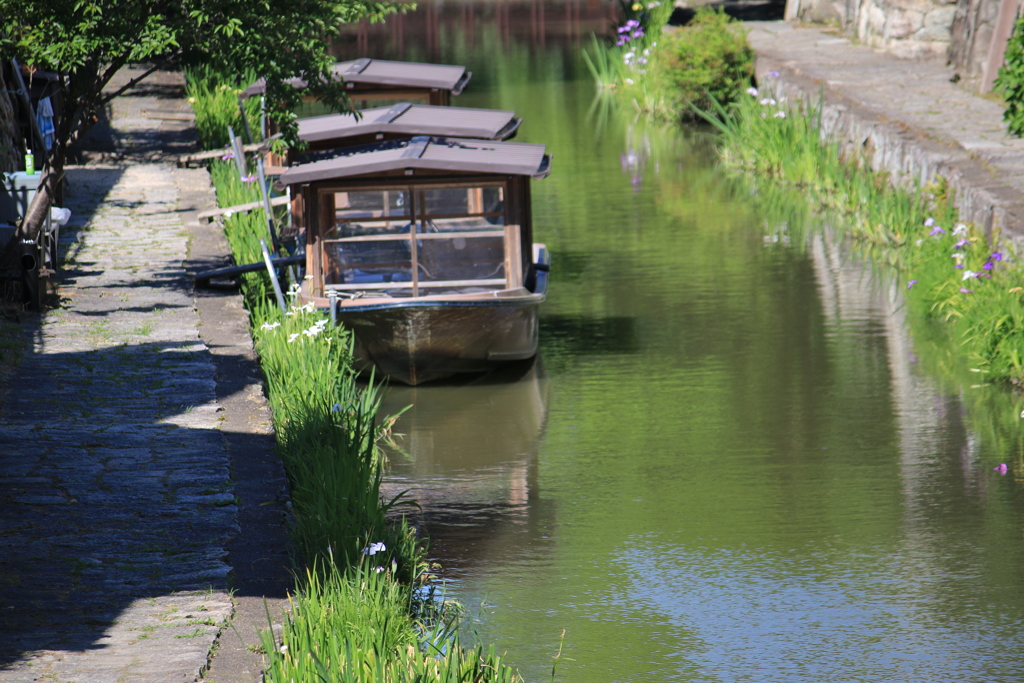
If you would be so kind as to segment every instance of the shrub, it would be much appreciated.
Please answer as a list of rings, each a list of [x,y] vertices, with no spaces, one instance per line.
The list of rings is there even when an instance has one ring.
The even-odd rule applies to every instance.
[[[689,112],[693,106],[703,110],[711,110],[711,98],[725,105],[735,101],[738,95],[750,85],[754,72],[754,52],[747,43],[746,32],[740,25],[721,11],[705,7],[699,9],[689,25],[665,35],[660,42],[653,67],[653,79],[663,94],[664,104],[671,112]]]

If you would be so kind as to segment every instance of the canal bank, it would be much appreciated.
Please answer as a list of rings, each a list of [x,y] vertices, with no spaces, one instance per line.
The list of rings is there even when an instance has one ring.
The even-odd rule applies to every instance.
[[[1014,242],[1024,241],[1024,140],[1009,136],[1002,121],[1003,106],[997,101],[974,94],[958,86],[955,71],[940,60],[908,60],[856,43],[834,31],[780,22],[747,22],[750,42],[757,54],[756,71],[759,82],[773,84],[778,95],[823,102],[822,131],[842,146],[844,152],[863,158],[873,169],[890,173],[894,180],[927,183],[938,176],[946,179],[956,194],[955,202],[963,220],[973,222],[989,233],[995,228]]]

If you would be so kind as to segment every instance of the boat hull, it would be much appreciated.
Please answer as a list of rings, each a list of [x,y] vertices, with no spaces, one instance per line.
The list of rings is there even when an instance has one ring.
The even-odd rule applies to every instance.
[[[544,296],[530,294],[487,301],[437,300],[426,302],[400,302],[338,307],[337,320],[354,333],[356,360],[366,366],[373,365],[377,371],[406,384],[413,385],[462,373],[485,372],[505,362],[527,359],[536,355],[538,344],[538,308]]]

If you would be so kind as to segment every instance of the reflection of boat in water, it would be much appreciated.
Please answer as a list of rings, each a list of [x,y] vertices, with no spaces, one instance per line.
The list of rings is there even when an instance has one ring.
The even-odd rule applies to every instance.
[[[401,507],[431,540],[432,555],[450,570],[478,560],[490,562],[526,542],[535,543],[546,516],[537,495],[537,456],[545,427],[549,401],[549,383],[540,358],[508,365],[468,381],[451,379],[419,387],[391,386],[382,413],[394,413],[409,405],[395,426],[400,450],[389,452],[390,467],[383,490],[387,499],[407,490],[405,499],[416,502],[419,508]]]
[[[543,245],[533,244],[529,179],[547,177],[551,163],[543,145],[421,136],[337,150],[335,157],[293,166],[281,176],[280,183],[301,188],[292,211],[306,229],[306,278],[299,298],[325,310],[354,332],[356,356],[389,376],[412,385],[457,374],[485,372],[502,363],[534,357],[538,344],[538,306],[546,299],[548,256]]]

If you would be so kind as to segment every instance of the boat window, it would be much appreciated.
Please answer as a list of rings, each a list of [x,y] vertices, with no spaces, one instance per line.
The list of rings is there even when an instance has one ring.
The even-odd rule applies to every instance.
[[[324,284],[335,289],[384,291],[391,296],[419,296],[443,293],[501,289],[508,286],[505,219],[505,186],[499,183],[468,183],[455,185],[407,187],[403,189],[375,189],[333,193],[333,218],[323,239]],[[513,259],[518,263],[518,246],[516,242]]]
[[[334,219],[324,236],[324,284],[377,284],[395,282],[410,282],[412,278],[412,262],[409,237],[412,227],[410,194],[407,189],[396,188],[384,190],[364,190],[333,193]]]
[[[334,220],[326,235],[327,239],[365,234],[382,234],[400,232],[407,233],[411,214],[411,208],[408,191],[403,189],[386,190],[356,191],[334,193]]]

